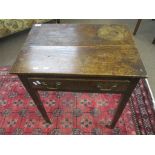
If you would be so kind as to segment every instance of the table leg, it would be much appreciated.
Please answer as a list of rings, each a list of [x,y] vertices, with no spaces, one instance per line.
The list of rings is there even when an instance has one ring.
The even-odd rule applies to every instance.
[[[60,24],[60,19],[56,19],[56,23]]]
[[[139,28],[140,24],[142,20],[143,19],[138,19],[137,23],[134,30],[133,35],[137,35],[136,34]]]
[[[155,44],[155,39],[154,37],[152,44]]]
[[[133,79],[130,86],[129,87],[127,92],[123,94],[120,100],[120,103],[119,103],[115,113],[112,121],[110,125],[107,125],[107,127],[112,129],[113,128],[114,128],[122,113],[126,105],[126,104],[128,101],[134,89],[139,81],[139,79]]]
[[[32,98],[38,109],[42,115],[46,122],[51,123],[50,119],[49,118],[43,105],[41,101],[38,93],[37,90],[33,89],[29,83],[26,77],[22,76],[19,76],[20,79],[28,92]]]

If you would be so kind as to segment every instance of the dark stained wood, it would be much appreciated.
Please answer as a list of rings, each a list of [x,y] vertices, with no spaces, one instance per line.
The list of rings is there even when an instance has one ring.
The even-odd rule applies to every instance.
[[[155,44],[155,38],[154,38],[152,43]]]
[[[49,123],[51,123],[51,122],[46,112],[42,102],[41,101],[41,100],[38,93],[35,89],[32,88],[27,79],[27,77],[23,76],[18,76],[22,82],[29,94],[32,98],[34,102],[37,106],[38,109],[45,120]]]
[[[32,28],[26,41],[25,46],[54,46],[94,46],[115,45],[133,45],[134,43],[133,38],[132,40],[132,35],[129,31],[127,27],[122,25],[105,25],[97,24],[99,25],[93,24],[41,24],[37,24],[32,27]]]
[[[109,123],[107,126],[107,127],[112,128],[110,129],[114,128],[124,109],[132,93],[136,86],[139,81],[139,78],[134,78],[136,79],[132,79],[132,81],[128,89],[122,96],[117,108],[116,107],[116,111],[113,118],[110,125]]]
[[[106,79],[108,80],[88,79],[84,79],[70,78],[65,79],[67,78],[28,78],[29,82],[32,86],[35,89],[40,90],[44,90],[63,91],[67,91],[86,92],[96,92],[100,93],[107,92],[111,93],[112,92],[117,93],[121,93],[125,92],[128,88],[130,84],[130,81],[128,80],[112,80]]]
[[[133,35],[137,35],[136,34],[142,21],[142,19],[138,19],[138,20],[135,27],[133,34]],[[152,44],[155,44],[155,37],[152,42]],[[154,19],[151,20],[154,21]]]
[[[133,34],[134,35],[136,35],[137,31],[138,31],[140,24],[142,20],[143,19],[138,19],[138,20],[135,27]]]
[[[59,25],[60,23],[60,19],[57,19],[56,21]]]
[[[17,74],[34,101],[45,120],[50,123],[50,120],[41,102],[37,90],[45,90],[91,92],[97,92],[102,93],[106,92],[111,93],[120,93],[124,94],[116,110],[116,113],[112,121],[112,124],[108,127],[113,128],[117,122],[129,98],[139,79],[147,77],[145,69],[133,41],[131,33],[128,30],[126,26],[116,25],[104,25],[76,24],[78,25],[70,24],[36,24],[31,30],[25,43],[10,72],[10,73]]]
[[[13,67],[11,72],[19,74],[25,73],[33,74],[31,73],[52,74],[57,74],[78,75],[89,76],[93,75],[98,76],[105,76],[112,77],[116,76],[139,77],[146,77],[146,72],[140,58],[136,48],[129,46],[121,46],[112,46],[96,47],[92,47],[62,46],[31,46],[21,52],[16,62]]]

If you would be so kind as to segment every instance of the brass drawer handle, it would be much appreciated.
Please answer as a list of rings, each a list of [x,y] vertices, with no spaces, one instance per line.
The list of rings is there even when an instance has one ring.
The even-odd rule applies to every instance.
[[[60,87],[62,83],[60,82],[56,82],[56,88]]]
[[[119,85],[115,84],[111,87],[114,88],[119,87],[117,86]]]
[[[42,82],[40,83],[44,86],[45,86],[49,85],[45,82]]]
[[[59,88],[49,87],[47,86],[46,88],[50,90],[57,90]]]
[[[111,91],[113,89],[104,89],[100,88],[100,91]]]
[[[48,87],[48,84],[45,85],[47,89],[54,90],[60,89],[61,83],[62,82],[56,82],[55,85],[55,87],[51,87],[50,84]]]
[[[114,88],[117,88],[118,86],[119,85],[115,84],[111,86],[109,87],[111,88],[104,88],[104,84],[102,83],[98,83],[97,86],[100,90],[101,91],[110,91]]]
[[[98,83],[97,86],[97,88],[102,89],[103,89],[104,86],[103,83]]]

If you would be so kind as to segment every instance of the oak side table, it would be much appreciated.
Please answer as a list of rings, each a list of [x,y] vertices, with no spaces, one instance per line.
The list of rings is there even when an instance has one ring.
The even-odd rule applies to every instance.
[[[122,96],[110,125],[107,127],[113,128],[118,120],[131,94],[138,82],[140,78],[144,78],[147,77],[146,72],[135,45],[131,34],[126,26],[118,25],[71,24],[35,24],[32,28],[23,47],[9,73],[17,74],[20,79],[32,98],[43,117],[46,121],[50,123],[50,119],[47,114],[38,94],[37,90],[52,91],[67,91],[84,92],[107,93],[121,93]]]

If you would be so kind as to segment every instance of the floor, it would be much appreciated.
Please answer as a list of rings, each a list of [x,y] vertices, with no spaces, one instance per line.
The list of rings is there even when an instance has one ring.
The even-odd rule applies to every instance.
[[[137,33],[134,37],[135,42],[140,54],[147,71],[148,75],[148,78],[153,94],[155,94],[155,45],[152,44],[152,41],[155,36],[155,21],[150,20],[146,19],[148,20],[143,20]],[[16,58],[26,38],[29,31],[28,30],[2,39],[0,41],[0,66],[12,65]],[[81,19],[75,20],[70,20],[61,20],[61,23],[89,23],[94,24],[92,23],[107,24],[123,24],[128,25],[129,28],[132,33],[133,31],[137,20],[112,20],[114,19],[106,20],[80,20]]]

